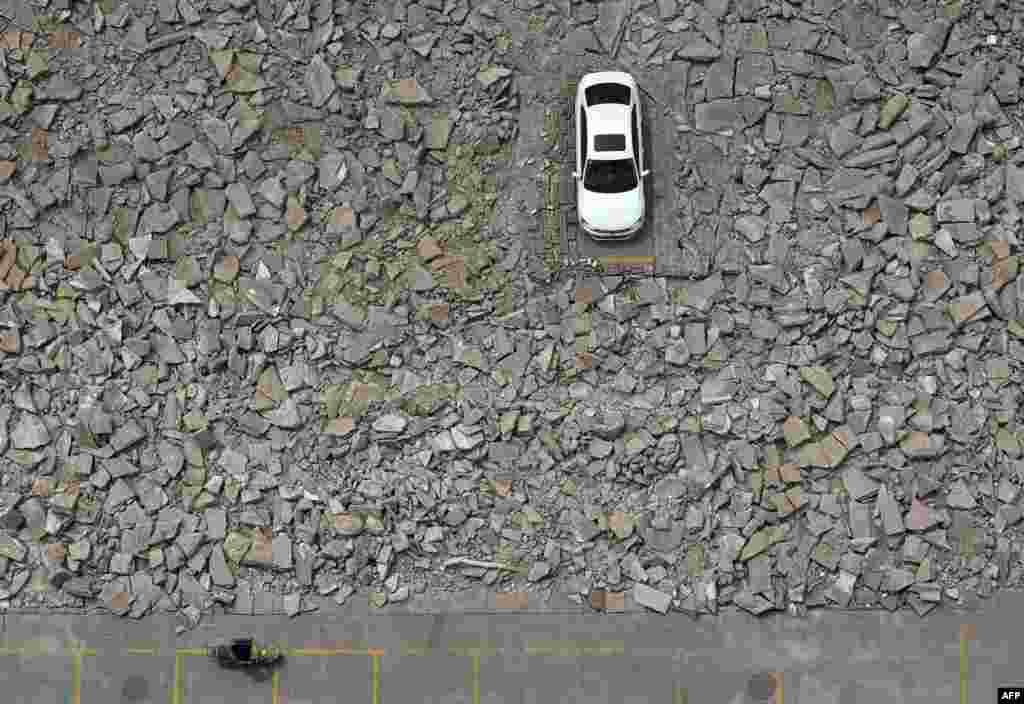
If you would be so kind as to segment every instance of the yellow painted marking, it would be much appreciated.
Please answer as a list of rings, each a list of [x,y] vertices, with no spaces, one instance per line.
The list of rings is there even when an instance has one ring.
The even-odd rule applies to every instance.
[[[178,649],[175,651],[177,656],[204,656],[208,654],[208,650],[204,648],[193,648],[189,649]]]
[[[688,689],[681,687],[677,686],[674,688],[673,699],[673,704],[688,704]]]
[[[605,256],[600,259],[606,264],[623,265],[652,265],[656,263],[656,258],[652,256]]]
[[[472,659],[473,665],[473,676],[472,699],[473,704],[480,704],[480,655],[474,655]]]
[[[449,646],[448,653],[451,656],[472,656],[495,655],[498,651],[492,644],[488,643],[464,642],[460,642]]]
[[[157,655],[159,651],[154,648],[129,648],[122,651],[126,654],[133,655]]]
[[[598,656],[621,655],[625,654],[625,645],[623,641],[599,641],[595,642],[577,641],[535,641],[527,643],[526,648],[527,655],[542,656],[560,656],[564,657],[581,656]]]
[[[427,655],[433,651],[432,645],[427,641],[420,641],[416,642],[408,642],[403,645],[402,652],[403,656],[423,656]]]
[[[375,655],[376,656],[372,656],[372,704],[380,704],[380,657]]]
[[[20,647],[10,647],[3,649],[0,653],[7,655],[41,656],[46,655],[61,655],[65,653],[61,649],[53,647],[53,642],[40,639],[23,642]]]
[[[72,669],[71,674],[72,678],[71,699],[71,704],[81,704],[81,685],[82,663],[82,654],[75,654],[72,659]]]
[[[175,656],[175,663],[174,684],[171,693],[171,704],[182,704],[184,698],[183,694],[184,686],[184,654],[179,650]]]
[[[969,677],[968,654],[968,637],[967,629],[961,627],[960,640],[960,704],[968,704],[968,683]]]
[[[274,670],[272,677],[272,704],[280,704],[280,670]]]
[[[311,649],[297,649],[286,651],[290,656],[322,656],[320,657],[343,655],[354,655],[376,657],[384,656],[384,649],[322,649],[315,648]]]
[[[776,673],[777,689],[777,697],[776,704],[784,704],[784,677],[782,672]]]
[[[81,647],[80,643],[71,644],[63,651],[58,651],[49,647],[49,643],[41,639],[27,642],[32,647],[22,647],[14,648],[8,647],[0,648],[0,656],[28,656],[32,657],[45,656],[67,656],[71,658],[71,683],[69,704],[81,704],[82,672],[82,658],[88,656],[95,656],[98,652],[94,649]]]
[[[64,651],[54,651],[50,649],[45,649],[36,645],[38,647],[0,648],[0,656],[10,656],[19,655],[38,656],[51,655],[58,656],[62,655],[81,656],[93,656],[97,655],[96,649],[87,648],[81,649],[69,648]]]

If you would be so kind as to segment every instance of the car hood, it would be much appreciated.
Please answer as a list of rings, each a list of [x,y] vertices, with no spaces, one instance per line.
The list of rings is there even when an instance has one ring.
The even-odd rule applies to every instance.
[[[606,194],[589,191],[581,186],[579,190],[578,207],[578,216],[594,227],[603,230],[623,229],[632,225],[644,214],[644,203],[641,187],[626,192],[610,194]]]

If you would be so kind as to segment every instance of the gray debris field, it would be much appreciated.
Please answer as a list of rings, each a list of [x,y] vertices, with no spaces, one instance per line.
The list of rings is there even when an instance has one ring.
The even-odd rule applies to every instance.
[[[1024,158],[1020,99],[1024,2],[573,0],[39,0],[0,7],[0,609],[98,609],[137,619],[153,611],[178,612],[185,630],[216,608],[297,613],[366,598],[376,606],[477,587],[592,604],[595,592],[626,592],[649,610],[711,613],[730,603],[753,613],[821,607],[932,610],[1020,586],[1024,423],[1018,405],[1024,346],[1024,278],[1018,278]],[[546,110],[559,111],[576,63],[629,70],[649,90],[656,145],[673,145],[656,180],[678,226],[657,228],[659,260],[677,257],[681,276],[549,275],[542,263]]]

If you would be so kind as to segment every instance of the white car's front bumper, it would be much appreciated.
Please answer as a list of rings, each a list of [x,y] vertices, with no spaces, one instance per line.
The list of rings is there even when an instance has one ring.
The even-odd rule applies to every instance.
[[[578,84],[578,90],[600,83],[616,83],[636,88],[636,82],[632,75],[628,73],[619,71],[602,71],[586,74],[581,78]]]

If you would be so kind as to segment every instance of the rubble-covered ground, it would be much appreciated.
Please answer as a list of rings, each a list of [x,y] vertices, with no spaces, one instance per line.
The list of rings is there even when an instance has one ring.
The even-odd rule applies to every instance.
[[[628,591],[644,607],[703,613],[731,603],[754,613],[825,605],[928,611],[940,603],[963,604],[1021,583],[1022,422],[1017,405],[1024,348],[1024,279],[1018,277],[1024,175],[1019,96],[1024,2],[767,1],[313,0],[9,0],[0,15],[0,600],[6,609],[98,608],[137,618],[153,610],[179,611],[185,628],[217,603],[247,611],[278,602],[290,613],[366,597],[375,605],[478,585],[587,602],[594,591]],[[658,230],[659,251],[682,251],[690,278],[573,277],[545,272],[544,161],[557,152],[556,118],[580,46],[588,63],[631,69],[658,96],[649,119],[672,121],[678,167],[658,177],[683,228]]]

